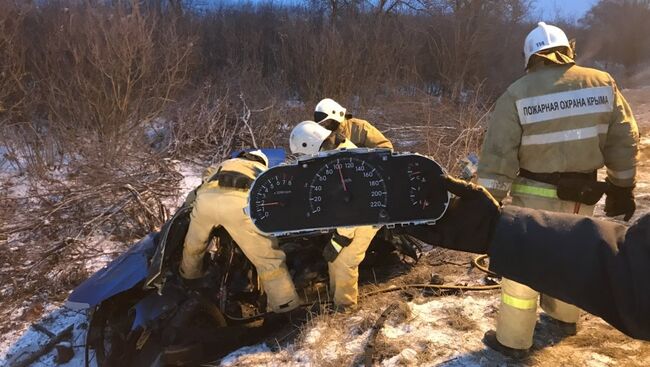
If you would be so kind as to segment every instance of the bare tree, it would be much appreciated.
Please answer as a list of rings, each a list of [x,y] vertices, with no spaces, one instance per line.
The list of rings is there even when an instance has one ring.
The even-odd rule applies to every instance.
[[[154,13],[144,13],[139,10],[138,3],[134,1],[124,6],[81,5],[67,8],[53,6],[46,10],[52,13],[44,46],[41,55],[42,63],[38,71],[50,120],[58,134],[72,138],[69,144],[92,142],[102,147],[109,161],[126,148],[141,125],[159,115],[165,106],[171,102],[187,81],[189,75],[193,49],[193,37],[179,34],[174,23]]]
[[[628,75],[634,72],[642,64],[650,61],[650,40],[648,36],[650,32],[650,0],[601,0],[590,10],[582,21],[587,28],[584,47],[594,57],[602,61],[622,64],[626,69]]]

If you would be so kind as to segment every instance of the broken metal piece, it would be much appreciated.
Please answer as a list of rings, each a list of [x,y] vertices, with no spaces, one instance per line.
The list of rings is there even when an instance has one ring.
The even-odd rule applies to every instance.
[[[70,342],[62,342],[55,346],[56,350],[55,363],[59,364],[63,364],[69,362],[74,356],[74,351]]]
[[[366,367],[372,366],[373,354],[374,354],[376,338],[377,338],[379,332],[383,327],[386,320],[390,314],[398,308],[399,304],[397,303],[393,303],[384,310],[371,329],[370,334],[369,332],[368,340],[364,348],[363,357],[361,360]]]
[[[63,340],[72,336],[72,332],[74,325],[71,324],[63,330],[55,335],[45,344],[32,353],[23,358],[23,354],[21,354],[8,364],[14,367],[26,367],[28,366],[50,351],[53,347]]]

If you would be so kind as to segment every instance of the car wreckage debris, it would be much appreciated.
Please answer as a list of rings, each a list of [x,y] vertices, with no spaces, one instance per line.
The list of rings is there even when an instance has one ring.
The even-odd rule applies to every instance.
[[[368,367],[373,365],[372,361],[375,348],[375,343],[379,332],[383,327],[387,318],[394,311],[398,308],[399,304],[397,303],[393,303],[385,309],[372,327],[368,337],[368,339],[361,357],[358,361],[363,363],[357,364]]]
[[[48,335],[52,334],[48,342],[33,352],[24,357],[23,358],[23,354],[18,354],[8,365],[15,367],[25,367],[30,365],[41,357],[48,352],[63,340],[71,337],[74,325],[71,324],[59,333],[55,334],[50,332],[44,333]],[[37,328],[40,332],[42,330]]]

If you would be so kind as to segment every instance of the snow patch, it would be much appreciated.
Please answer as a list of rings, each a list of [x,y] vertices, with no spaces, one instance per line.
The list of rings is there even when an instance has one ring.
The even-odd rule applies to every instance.
[[[220,366],[233,366],[241,364],[244,360],[244,358],[246,362],[254,362],[256,356],[257,358],[264,357],[268,354],[273,354],[269,347],[264,344],[256,344],[258,345],[249,346],[241,348],[229,354],[221,360]]]
[[[202,183],[202,172],[204,171],[205,167],[204,167],[192,162],[173,160],[171,162],[175,164],[175,170],[183,176],[183,179],[179,182],[178,196],[175,198],[170,198],[163,200],[163,204],[173,212],[174,210],[182,205],[187,195],[188,194]]]
[[[418,352],[410,348],[406,348],[396,355],[382,362],[382,366],[389,367],[397,366],[412,365],[417,363],[417,356]]]
[[[86,331],[88,326],[88,317],[86,312],[74,310],[50,304],[45,307],[47,315],[35,322],[56,335],[70,325],[73,325],[72,337],[66,341],[71,342],[75,354],[69,362],[58,366],[84,366],[84,348]],[[0,365],[5,366],[14,365],[49,341],[49,337],[29,326],[24,325],[0,337]],[[57,365],[54,360],[55,352],[51,351],[32,363],[30,367],[45,367]],[[20,308],[21,314],[26,308]]]
[[[586,365],[590,367],[600,367],[609,366],[617,364],[613,359],[607,356],[595,352],[591,354],[591,359],[586,361]]]
[[[492,317],[486,317],[486,312],[498,305],[498,297],[479,298],[467,296],[444,296],[422,304],[408,303],[412,317],[402,322],[387,321],[378,338],[385,338],[387,343],[403,347],[399,353],[382,361],[381,366],[416,365],[422,354],[427,354],[426,361],[433,365],[464,366],[485,365],[482,354],[486,348],[481,341],[484,332],[492,328]],[[273,353],[263,344],[242,348],[230,354],[221,361],[221,366],[244,365],[277,365],[306,366],[318,365],[320,361],[335,361],[345,357],[353,358],[362,354],[370,332],[370,326],[364,325],[363,320],[367,319],[365,311],[361,310],[342,322],[333,322],[325,318],[316,318],[312,326],[306,330],[301,341],[285,350]],[[466,328],[450,326],[450,317],[459,314],[471,324],[472,328]]]

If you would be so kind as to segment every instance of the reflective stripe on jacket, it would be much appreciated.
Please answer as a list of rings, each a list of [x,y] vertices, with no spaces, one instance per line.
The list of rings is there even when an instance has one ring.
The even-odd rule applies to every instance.
[[[529,73],[511,85],[498,100],[488,126],[478,167],[479,182],[501,200],[506,195],[521,168],[538,173],[567,172],[591,172],[606,165],[610,182],[620,186],[629,187],[635,184],[638,129],[630,108],[610,75],[604,72],[571,64],[563,65],[541,65],[534,66]]]
[[[367,121],[354,118],[349,119],[345,119],[339,126],[340,127],[336,130],[341,133],[358,147],[373,148],[382,148],[393,149],[392,143],[375,127]]]

